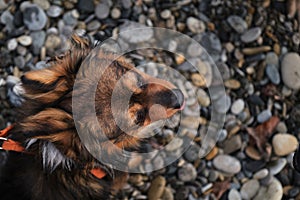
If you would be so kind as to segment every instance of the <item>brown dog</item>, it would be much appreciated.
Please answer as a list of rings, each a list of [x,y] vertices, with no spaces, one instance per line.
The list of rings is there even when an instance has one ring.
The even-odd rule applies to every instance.
[[[77,109],[85,109],[85,91],[92,85],[96,85],[95,102],[95,109],[98,125],[91,123],[90,113],[83,113],[81,122],[87,131],[83,134],[93,134],[101,148],[101,155],[112,155],[117,152],[108,145],[108,141],[121,149],[133,149],[139,146],[140,140],[134,136],[139,130],[155,121],[169,117],[179,110],[183,106],[184,100],[182,93],[169,82],[151,77],[139,71],[122,57],[118,58],[114,55],[94,48],[87,39],[74,35],[71,40],[72,45],[70,49],[64,56],[55,58],[48,63],[49,67],[45,69],[28,72],[22,78],[22,86],[25,91],[20,120],[8,132],[10,140],[18,143],[22,152],[8,151],[8,159],[2,171],[0,182],[0,199],[7,199],[88,199],[102,199],[107,198],[119,190],[126,181],[127,173],[110,168],[93,157],[82,143],[78,135],[73,118],[72,98],[77,96]],[[117,97],[121,99],[124,90],[131,94],[129,101],[128,112],[121,118],[128,128],[138,124],[138,128],[125,132],[119,127],[112,114],[111,101],[113,91],[118,81],[123,90],[117,93]],[[84,75],[84,71],[77,72],[81,66],[98,68],[102,73],[101,79],[96,82],[82,80],[78,82],[79,87],[73,88],[75,79],[78,74]],[[103,69],[108,62],[108,67]]]

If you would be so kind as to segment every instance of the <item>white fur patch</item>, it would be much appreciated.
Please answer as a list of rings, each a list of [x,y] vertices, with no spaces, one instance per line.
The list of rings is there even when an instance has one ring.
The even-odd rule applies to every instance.
[[[71,168],[74,163],[74,162],[72,159],[68,158],[64,155],[50,142],[44,142],[42,147],[42,151],[43,165],[44,169],[48,169],[52,172],[60,165],[62,165],[62,167],[68,170],[71,170]]]

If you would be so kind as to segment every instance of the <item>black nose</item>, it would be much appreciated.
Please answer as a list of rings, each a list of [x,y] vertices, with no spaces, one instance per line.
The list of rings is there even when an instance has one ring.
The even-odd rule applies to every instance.
[[[171,103],[170,107],[174,108],[175,109],[179,109],[183,106],[184,102],[184,96],[182,92],[180,91],[182,90],[177,89],[173,89],[172,92],[173,94],[171,99]]]

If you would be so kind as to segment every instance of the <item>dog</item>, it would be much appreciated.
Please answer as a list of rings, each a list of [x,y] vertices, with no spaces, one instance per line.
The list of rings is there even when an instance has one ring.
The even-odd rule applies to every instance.
[[[152,77],[138,70],[123,57],[116,57],[113,53],[105,51],[92,44],[89,39],[75,34],[71,38],[71,48],[61,56],[57,56],[47,62],[47,68],[28,72],[21,77],[21,86],[24,92],[22,96],[24,101],[20,110],[20,120],[6,131],[9,139],[17,144],[18,150],[7,151],[8,157],[6,162],[1,170],[0,185],[0,196],[1,200],[14,199],[52,200],[63,199],[101,199],[113,197],[122,187],[127,180],[127,173],[113,168],[101,162],[90,153],[79,137],[73,114],[72,101],[77,97],[77,109],[84,109],[87,103],[85,99],[86,90],[92,86],[96,88],[94,99],[96,118],[97,124],[91,122],[89,113],[83,113],[81,122],[86,131],[82,134],[92,134],[101,148],[101,155],[113,156],[118,149],[125,150],[139,149],[142,138],[134,137],[143,128],[163,119],[170,117],[182,109],[184,102],[184,95],[170,82]],[[138,127],[124,131],[117,123],[112,113],[111,99],[114,89],[118,83],[123,90],[117,92],[118,99],[124,94],[130,94],[127,111],[120,120],[129,127]],[[84,67],[88,69],[100,70],[102,74],[100,79],[94,83],[95,79],[79,80],[78,87],[74,87],[80,72],[82,76],[86,72],[80,69]],[[150,109],[157,104],[160,109]],[[108,143],[113,144],[116,148],[112,148]]]

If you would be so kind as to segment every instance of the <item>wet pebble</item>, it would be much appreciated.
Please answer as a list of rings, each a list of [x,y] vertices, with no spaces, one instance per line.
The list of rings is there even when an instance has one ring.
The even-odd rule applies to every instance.
[[[45,13],[38,5],[32,4],[28,2],[23,2],[21,5],[21,9],[23,13],[23,20],[24,24],[28,27],[29,30],[35,31],[43,29],[45,27],[48,20],[48,19]]]
[[[178,170],[178,177],[181,181],[186,182],[194,181],[195,180],[197,176],[197,172],[195,168],[192,164],[188,163]]]
[[[47,11],[47,15],[50,17],[54,18],[59,17],[62,13],[63,11],[61,7],[55,5],[51,5],[49,9]]]
[[[267,109],[268,110],[265,110],[258,114],[257,119],[258,122],[261,123],[262,123],[268,120],[272,117],[272,115],[271,111]]]
[[[268,164],[268,168],[270,172],[272,175],[276,175],[286,166],[287,162],[288,161],[284,158],[279,158],[279,159]]]
[[[245,103],[242,99],[238,99],[232,103],[231,110],[232,113],[237,115],[237,114],[241,113],[244,109],[245,105]]]
[[[273,84],[278,85],[280,82],[280,75],[278,69],[275,65],[271,64],[268,64],[266,68],[266,73],[268,77]]]
[[[248,26],[244,19],[243,20],[240,16],[234,15],[232,15],[227,18],[227,21],[232,28],[238,33],[242,33],[246,31],[248,27]]]
[[[258,191],[260,187],[260,186],[259,182],[255,179],[252,179],[250,180],[243,184],[243,185],[240,192],[241,193],[241,197],[244,199],[249,200],[253,198],[256,194]]]
[[[10,39],[7,43],[7,49],[10,51],[12,51],[16,49],[18,45],[17,39],[13,38],[14,39]]]
[[[256,28],[252,28],[248,30],[241,35],[241,40],[245,43],[249,43],[253,42],[258,39],[259,36],[261,35],[262,31],[260,27],[254,27]]]
[[[239,161],[234,157],[227,155],[219,155],[213,159],[213,164],[216,168],[217,169],[223,172],[230,174],[237,174],[241,169],[241,165]]]
[[[284,57],[281,64],[281,71],[282,79],[285,85],[290,88],[296,90],[300,89],[300,75],[299,77],[300,71],[300,65],[297,64],[300,63],[300,58],[298,54],[296,53],[289,53],[284,56]]]
[[[273,138],[272,143],[274,150],[275,154],[279,156],[285,156],[293,152],[297,149],[298,143],[298,141],[296,137],[290,134],[284,133],[278,133],[280,134],[276,134]]]
[[[198,19],[193,17],[189,17],[188,19],[187,17],[187,25],[190,31],[194,33],[200,33],[204,32],[206,27],[205,26],[204,22]]]

